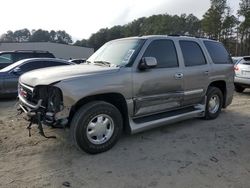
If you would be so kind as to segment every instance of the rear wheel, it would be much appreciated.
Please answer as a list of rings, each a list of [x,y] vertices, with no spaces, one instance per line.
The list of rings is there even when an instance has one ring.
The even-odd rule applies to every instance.
[[[205,119],[213,119],[217,118],[221,111],[222,106],[223,102],[223,95],[220,89],[216,87],[209,87],[207,93],[206,111],[205,112]]]
[[[117,108],[111,104],[103,101],[93,101],[83,106],[78,110],[74,116],[70,127],[71,131],[71,135],[75,144],[82,150],[88,153],[94,154],[106,151],[113,147],[121,135],[123,124],[122,118],[121,114]]]
[[[245,89],[245,88],[237,84],[235,84],[235,91],[239,93],[242,93]]]

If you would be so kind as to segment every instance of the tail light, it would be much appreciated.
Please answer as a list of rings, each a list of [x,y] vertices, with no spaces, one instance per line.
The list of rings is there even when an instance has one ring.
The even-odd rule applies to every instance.
[[[234,67],[235,72],[236,71],[240,70],[239,69],[239,68],[236,64]]]

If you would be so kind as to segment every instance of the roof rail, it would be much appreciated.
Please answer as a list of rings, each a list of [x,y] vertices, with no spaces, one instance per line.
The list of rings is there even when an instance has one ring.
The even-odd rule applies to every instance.
[[[49,53],[49,51],[39,50],[16,50],[13,52],[27,52],[40,53]]]
[[[176,34],[170,34],[166,36],[171,36],[180,37],[182,35]]]

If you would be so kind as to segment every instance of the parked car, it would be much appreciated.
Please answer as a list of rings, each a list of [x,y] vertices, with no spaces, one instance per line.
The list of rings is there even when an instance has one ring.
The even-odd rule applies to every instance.
[[[243,58],[244,57],[238,56],[234,56],[236,57],[232,57],[233,63],[234,64],[235,64]]]
[[[47,51],[29,50],[18,50],[14,51],[1,51],[0,54],[0,69],[1,69],[10,65],[20,60],[30,58],[43,58],[41,57],[48,58],[55,58],[55,56],[51,53]]]
[[[244,91],[246,87],[247,88],[250,88],[250,56],[245,56],[241,58],[236,62],[236,63],[234,67],[235,73],[235,81],[234,79],[235,87],[235,91],[240,93]]]
[[[123,130],[135,133],[159,126],[195,117],[202,117],[206,119],[215,119],[220,113],[222,108],[226,108],[232,101],[234,88],[234,73],[232,59],[221,43],[211,40],[192,37],[172,36],[143,36],[116,40],[108,42],[97,51],[88,59],[86,64],[76,66],[52,68],[48,70],[41,70],[33,71],[22,76],[19,81],[20,89],[19,95],[20,109],[32,117],[29,121],[38,123],[42,133],[42,123],[54,125],[54,124],[69,125],[74,143],[81,149],[89,153],[96,153],[103,152],[113,147],[119,138]]]
[[[29,71],[42,68],[49,67],[66,65],[70,65],[75,64],[64,60],[53,58],[33,58],[31,59],[27,59],[21,60],[8,66],[3,69],[0,70],[0,97],[9,96],[10,94],[17,95],[17,92],[18,80],[21,75]],[[53,73],[57,75],[57,72]]]
[[[86,61],[86,59],[72,59],[68,61],[71,62],[78,64],[85,63]]]

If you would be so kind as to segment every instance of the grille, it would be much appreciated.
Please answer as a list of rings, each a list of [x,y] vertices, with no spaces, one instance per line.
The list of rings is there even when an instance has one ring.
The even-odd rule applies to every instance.
[[[28,101],[29,101],[33,102],[32,98],[33,94],[32,90],[30,90],[32,89],[24,86],[26,85],[21,84],[23,85],[19,85],[19,94],[23,97]]]

